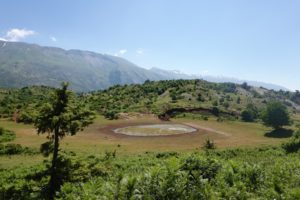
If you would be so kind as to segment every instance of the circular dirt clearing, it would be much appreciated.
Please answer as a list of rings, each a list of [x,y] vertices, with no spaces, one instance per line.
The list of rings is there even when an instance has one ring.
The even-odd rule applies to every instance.
[[[197,131],[198,130],[192,127],[180,124],[154,124],[152,125],[143,125],[131,126],[120,128],[114,130],[115,133],[118,133],[131,136],[159,136],[176,135],[185,133],[189,133]]]

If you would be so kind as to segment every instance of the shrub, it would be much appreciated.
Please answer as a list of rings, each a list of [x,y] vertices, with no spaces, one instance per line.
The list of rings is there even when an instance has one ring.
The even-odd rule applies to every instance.
[[[14,132],[7,130],[6,130],[1,127],[0,128],[0,143],[3,142],[8,142],[14,140],[16,136]]]
[[[0,144],[0,155],[13,155],[25,153],[26,154],[34,154],[38,152],[34,150],[27,147],[23,147],[19,144],[5,144],[7,145]]]
[[[209,181],[213,180],[216,176],[221,167],[221,164],[216,160],[208,158],[209,159],[198,158],[200,157],[194,156],[192,155],[186,159],[181,167],[181,170],[186,171],[188,171],[189,174],[193,174],[194,176],[194,181],[199,181],[199,178],[208,179]]]
[[[118,115],[117,111],[113,110],[109,110],[105,112],[104,113],[104,117],[110,120],[113,120],[118,119],[119,116]]]
[[[254,120],[254,113],[250,110],[245,110],[243,111],[242,111],[241,115],[241,119],[246,122],[253,122]]]
[[[29,112],[25,111],[22,111],[20,114],[20,115],[17,120],[17,122],[21,122],[26,124],[30,124],[34,122],[36,118],[36,113],[33,111]]]
[[[205,150],[212,149],[216,149],[216,146],[213,140],[211,140],[208,138],[207,138],[203,145],[203,149],[207,149]]]
[[[300,130],[298,130],[295,134],[294,136],[290,141],[283,144],[282,143],[282,147],[287,153],[291,153],[298,152],[298,151],[300,148]]]
[[[219,114],[220,112],[218,107],[214,106],[212,109],[212,111],[211,111],[213,115],[218,116],[219,116]]]

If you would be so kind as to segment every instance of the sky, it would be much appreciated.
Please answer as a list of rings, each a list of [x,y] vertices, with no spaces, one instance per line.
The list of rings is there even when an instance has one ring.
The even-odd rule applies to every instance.
[[[0,39],[10,41],[19,41],[43,45],[60,47],[66,49],[79,49],[93,51],[122,57],[144,68],[156,67],[168,70],[178,70],[184,73],[230,77],[241,79],[261,81],[278,84],[293,90],[300,89],[300,0],[182,0],[44,0],[28,0],[24,1],[16,0],[1,0],[0,25]]]

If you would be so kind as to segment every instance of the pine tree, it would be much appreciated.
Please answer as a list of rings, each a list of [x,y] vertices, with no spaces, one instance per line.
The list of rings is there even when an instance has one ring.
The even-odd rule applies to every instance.
[[[75,135],[79,131],[93,122],[94,117],[94,113],[81,104],[75,102],[73,93],[67,90],[68,86],[68,83],[62,83],[62,88],[56,90],[54,95],[52,101],[44,105],[40,111],[38,116],[34,124],[39,134],[48,133],[49,142],[53,148],[49,148],[53,152],[52,163],[50,170],[49,193],[49,199],[54,199],[55,192],[59,190],[60,186],[60,182],[57,178],[57,164],[59,149],[59,143],[61,139],[67,135]],[[49,147],[49,145],[45,145],[45,146]]]

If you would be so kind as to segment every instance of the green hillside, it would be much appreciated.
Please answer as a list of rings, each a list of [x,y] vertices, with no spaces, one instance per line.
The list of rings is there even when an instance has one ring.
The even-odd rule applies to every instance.
[[[263,88],[251,87],[246,84],[241,85],[230,83],[213,83],[202,80],[171,80],[167,81],[147,81],[143,84],[134,84],[121,86],[117,85],[105,90],[83,93],[79,93],[75,96],[79,101],[89,105],[94,110],[110,119],[116,118],[124,113],[136,112],[161,116],[165,114],[175,117],[186,112],[203,115],[215,115],[220,113],[221,117],[239,118],[244,110],[252,110],[256,116],[264,108],[269,101],[280,101],[287,106],[291,113],[295,113],[299,112],[300,96],[299,92],[279,91],[268,90]],[[51,97],[51,92],[54,88],[33,86],[35,87],[27,87],[20,89],[4,89],[0,90],[0,115],[3,117],[10,117],[17,113],[20,121],[26,121],[31,122],[41,105]],[[219,113],[213,113],[215,109]]]
[[[158,115],[162,114],[169,110],[181,108],[197,111],[197,109],[208,109],[218,108],[219,111],[230,114],[234,116],[239,116],[243,110],[247,109],[247,107],[252,107],[258,111],[262,109],[269,101],[279,100],[286,105],[290,111],[295,113],[299,111],[300,96],[299,92],[279,91],[268,90],[264,88],[251,87],[246,84],[220,83],[213,83],[202,80],[171,80],[167,81],[148,81],[143,84],[139,84],[122,86],[115,86],[103,91],[88,93],[86,97],[96,111],[97,109],[100,113],[104,113],[107,111],[114,111],[115,113],[130,112],[152,113]]]

